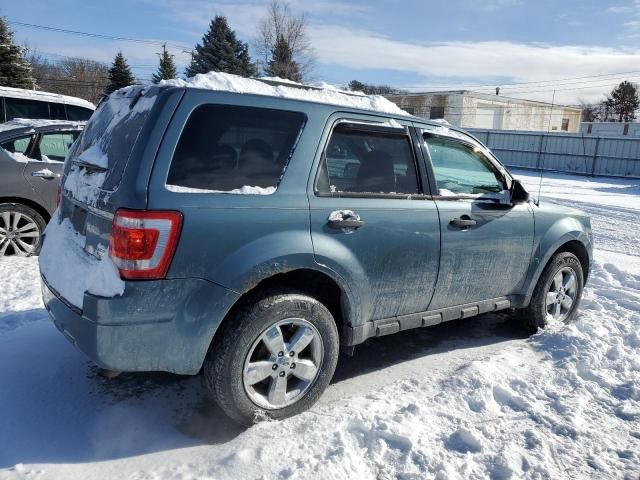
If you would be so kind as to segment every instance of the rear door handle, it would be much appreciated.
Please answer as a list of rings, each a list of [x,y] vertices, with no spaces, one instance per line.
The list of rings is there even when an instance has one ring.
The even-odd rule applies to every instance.
[[[461,216],[462,217],[452,219],[449,223],[461,229],[468,228],[477,224],[476,220],[471,219],[469,216],[465,215]]]
[[[328,219],[327,223],[330,228],[335,229],[340,229],[351,228],[356,229],[361,227],[366,223],[361,220],[358,214],[350,210],[339,210],[331,213]]]

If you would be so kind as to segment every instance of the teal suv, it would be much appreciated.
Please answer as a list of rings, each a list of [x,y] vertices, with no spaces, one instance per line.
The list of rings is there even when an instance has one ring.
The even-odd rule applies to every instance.
[[[165,85],[121,90],[102,102],[66,159],[59,210],[46,231],[41,261],[44,303],[59,330],[97,365],[114,371],[165,371],[191,375],[202,373],[215,400],[231,418],[246,424],[262,418],[284,418],[308,409],[321,395],[332,378],[340,349],[353,354],[353,347],[371,338],[507,309],[531,331],[575,318],[593,253],[590,220],[583,212],[546,202],[536,205],[522,186],[483,144],[462,130],[423,119],[304,100]],[[86,270],[80,275],[63,275],[68,258]]]

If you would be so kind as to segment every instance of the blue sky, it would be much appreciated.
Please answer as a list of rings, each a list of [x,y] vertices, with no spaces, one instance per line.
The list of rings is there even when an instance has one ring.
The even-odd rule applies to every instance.
[[[640,0],[598,1],[450,0],[446,1],[392,0],[347,1],[335,0],[318,1],[288,0],[292,10],[308,12],[310,34],[317,60],[314,79],[341,85],[352,79],[422,90],[484,85],[502,85],[503,94],[550,101],[556,87],[556,100],[575,104],[579,99],[596,100],[624,78],[640,82]],[[160,40],[184,45],[187,50],[200,40],[214,14],[225,14],[240,37],[251,44],[261,18],[265,12],[267,0],[210,1],[200,0],[113,0],[106,2],[79,0],[28,0],[29,9],[21,2],[5,2],[0,7],[0,13],[10,20],[111,35]],[[102,61],[111,61],[116,51],[121,49],[140,78],[147,79],[156,68],[158,47],[153,45],[86,38],[11,25],[20,43],[27,43],[42,53],[89,57]],[[188,62],[188,53],[172,47],[179,64]],[[598,76],[581,80],[547,82],[551,80]],[[539,82],[513,86],[508,83]],[[604,75],[635,71],[621,75]]]

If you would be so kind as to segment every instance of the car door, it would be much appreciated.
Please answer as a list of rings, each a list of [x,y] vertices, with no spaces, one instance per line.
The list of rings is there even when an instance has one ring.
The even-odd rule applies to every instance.
[[[532,208],[528,203],[515,205],[510,204],[511,178],[498,162],[480,145],[458,133],[449,135],[423,131],[423,146],[433,181],[432,188],[439,194],[434,197],[440,214],[441,230],[441,257],[438,281],[430,309],[437,309],[477,302],[517,294],[522,284],[531,259],[533,244],[534,224]],[[449,131],[446,127],[434,131]]]
[[[60,176],[62,172],[64,160],[71,146],[79,135],[79,131],[54,131],[40,133],[29,153],[29,159],[24,170],[24,175],[48,210],[52,211],[55,207]]]
[[[363,321],[384,319],[427,310],[436,282],[440,249],[438,213],[435,204],[423,190],[424,166],[418,167],[417,156],[420,148],[408,125],[391,126],[382,118],[356,115],[347,117],[332,117],[325,132],[316,163],[317,175],[312,176],[308,189],[313,247],[316,262],[333,270],[342,277],[357,298],[357,317]]]

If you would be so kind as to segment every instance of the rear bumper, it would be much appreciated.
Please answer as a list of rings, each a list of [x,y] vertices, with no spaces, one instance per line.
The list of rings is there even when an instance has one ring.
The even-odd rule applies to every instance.
[[[127,282],[124,294],[119,297],[105,298],[85,293],[82,310],[72,306],[58,295],[42,276],[42,293],[45,306],[55,325],[76,348],[85,354],[100,367],[120,371],[164,371],[182,374],[195,374],[199,371],[214,334],[225,315],[238,298],[238,294],[223,287],[201,279],[180,279],[156,281]]]

